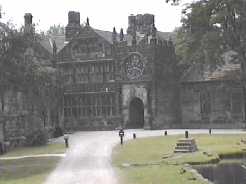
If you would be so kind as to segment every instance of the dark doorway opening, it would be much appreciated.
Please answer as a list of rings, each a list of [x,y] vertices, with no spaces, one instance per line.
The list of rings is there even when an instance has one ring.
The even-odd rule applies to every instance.
[[[135,98],[131,100],[129,108],[129,121],[127,125],[127,128],[143,128],[144,126],[144,105],[141,99],[137,98]]]

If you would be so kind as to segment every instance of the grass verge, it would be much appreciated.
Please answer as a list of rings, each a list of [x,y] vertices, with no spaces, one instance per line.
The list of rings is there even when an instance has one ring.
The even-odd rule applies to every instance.
[[[65,144],[48,144],[48,145],[32,147],[22,147],[16,148],[10,151],[5,154],[0,156],[0,158],[3,157],[20,156],[31,155],[48,154],[56,154],[65,153],[66,149],[64,145]]]
[[[188,163],[191,164],[202,164],[216,162],[221,158],[230,157],[240,157],[246,155],[246,144],[242,143],[241,140],[246,138],[246,134],[241,134],[237,135],[196,135],[192,136],[196,139],[199,151],[194,153],[182,154],[172,154],[176,143],[180,136],[168,136],[139,139],[127,142],[124,146],[119,145],[114,149],[113,156],[113,164],[119,172],[119,177],[123,184],[158,184],[162,183],[169,184],[202,184],[207,182],[200,180],[189,172],[184,171],[184,165]]]
[[[42,184],[53,169],[54,169],[61,158],[55,157],[38,157],[34,158],[30,158],[5,160],[0,160],[0,184]],[[49,144],[44,146],[30,147],[24,147],[16,148],[5,154],[0,156],[0,158],[6,157],[25,156],[29,155],[50,154],[56,154],[65,153],[66,149],[64,144]]]
[[[60,158],[54,157],[46,157],[44,158],[30,158],[14,160],[0,160],[0,184],[42,184],[45,180],[49,173],[54,169]]]

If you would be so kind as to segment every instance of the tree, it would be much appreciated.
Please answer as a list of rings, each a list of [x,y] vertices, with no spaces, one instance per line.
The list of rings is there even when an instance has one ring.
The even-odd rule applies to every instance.
[[[223,62],[223,53],[224,53],[230,50],[234,51],[236,54],[235,61],[237,60],[241,62],[243,69],[245,70],[244,62],[246,61],[246,57],[245,53],[246,49],[246,37],[245,33],[246,29],[246,1],[242,0],[200,0],[190,4],[183,12],[182,27],[178,30],[177,43],[177,50],[178,54],[182,56],[183,61],[199,62],[206,63],[210,64],[211,66],[215,66]]]
[[[50,26],[49,30],[45,33],[48,35],[58,35],[63,34],[64,35],[65,34],[65,30],[64,26],[63,26],[59,24],[60,25],[56,25]]]
[[[61,89],[59,85],[59,82],[58,73],[56,69],[52,67],[47,66],[43,66],[37,63],[36,62],[35,66],[31,67],[32,72],[28,73],[32,73],[31,80],[29,80],[28,85],[27,83],[29,94],[28,92],[28,97],[30,100],[31,105],[33,105],[35,110],[40,118],[42,119],[44,127],[47,125],[47,122],[50,122],[51,112],[55,112],[59,105],[62,90]]]
[[[51,111],[57,109],[58,104],[60,100],[61,92],[60,84],[58,80],[59,79],[57,70],[50,66],[44,66],[39,58],[43,58],[45,53],[38,54],[34,52],[39,52],[40,48],[39,40],[40,36],[34,33],[32,34],[25,34],[22,29],[19,31],[5,24],[0,23],[0,98],[2,106],[0,111],[4,112],[5,100],[5,94],[9,91],[19,91],[29,100],[25,101],[27,108],[29,109],[24,109],[30,114],[34,113],[37,115],[43,120],[43,124],[46,125],[47,119],[49,119]],[[26,53],[28,48],[34,51],[30,54]]]
[[[19,51],[23,48],[21,43],[21,37],[18,31],[12,27],[11,27],[7,24],[0,23],[0,92],[1,102],[2,106],[1,109],[3,112],[5,103],[4,100],[4,95],[8,89],[12,88],[16,88],[20,83],[22,80],[21,76],[18,74],[21,74],[17,68],[21,67],[20,66],[20,58]]]

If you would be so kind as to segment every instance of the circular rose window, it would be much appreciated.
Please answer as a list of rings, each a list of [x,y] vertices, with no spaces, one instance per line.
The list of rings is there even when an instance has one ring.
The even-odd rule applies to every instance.
[[[137,54],[133,54],[129,57],[128,57],[125,63],[126,74],[128,78],[132,80],[140,78],[142,76],[144,68],[144,65],[142,61],[140,56]]]

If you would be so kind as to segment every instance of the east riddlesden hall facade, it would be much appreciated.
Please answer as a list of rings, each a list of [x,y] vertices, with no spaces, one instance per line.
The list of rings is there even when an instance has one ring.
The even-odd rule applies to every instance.
[[[91,26],[88,17],[85,25],[81,26],[80,21],[80,13],[71,11],[68,15],[68,23],[65,29],[65,45],[57,54],[57,66],[61,72],[64,84],[64,95],[62,119],[63,124],[66,129],[72,129],[115,128],[119,127],[132,128],[159,128],[169,124],[174,124],[180,122],[180,117],[176,115],[180,113],[178,102],[179,98],[178,81],[178,76],[176,72],[176,62],[174,46],[171,40],[165,41],[163,33],[157,31],[155,26],[154,15],[148,14],[134,16],[130,15],[128,18],[128,28],[125,34],[122,28],[118,33],[114,27],[113,32],[106,32],[95,29]]]
[[[85,25],[81,25],[79,12],[69,11],[68,16],[68,23],[65,28],[65,34],[64,43],[55,56],[56,60],[56,66],[62,75],[64,90],[63,104],[60,123],[65,129],[113,129],[118,127],[129,128],[159,129],[164,128],[205,128],[209,127],[226,128],[235,128],[244,127],[245,113],[243,90],[240,74],[240,64],[230,62],[230,53],[227,54],[225,65],[214,71],[199,70],[199,65],[190,66],[187,70],[181,69],[176,57],[173,41],[175,37],[174,33],[168,33],[157,31],[153,14],[147,14],[129,15],[128,20],[128,26],[127,30],[113,28],[112,32],[95,29],[87,17]]]
[[[87,18],[85,24],[81,24],[80,12],[69,11],[68,16],[68,22],[65,28],[65,34],[45,36],[39,40],[39,52],[45,52],[48,57],[41,59],[42,63],[58,72],[63,94],[57,109],[51,109],[44,127],[54,127],[60,126],[66,130],[111,130],[117,128],[138,128],[151,129],[174,128],[240,128],[245,127],[245,99],[241,76],[241,68],[239,63],[232,63],[230,59],[234,53],[227,53],[225,64],[214,71],[206,70],[206,67],[199,65],[193,65],[184,70],[178,62],[175,52],[175,33],[159,32],[155,25],[155,16],[150,14],[129,15],[128,20],[128,26],[127,30],[113,28],[111,32],[99,30],[94,27],[93,22]],[[25,14],[25,29],[32,24],[32,14]],[[16,95],[5,100],[9,106],[17,106],[7,102],[16,101]]]

